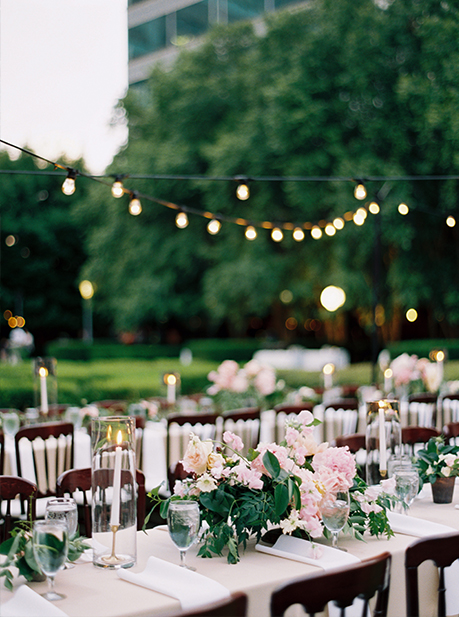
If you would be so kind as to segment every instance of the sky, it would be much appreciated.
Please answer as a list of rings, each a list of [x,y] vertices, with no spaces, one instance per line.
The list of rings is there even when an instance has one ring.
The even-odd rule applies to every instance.
[[[83,156],[88,170],[95,174],[103,173],[115,154],[127,139],[127,129],[123,122],[113,126],[114,111],[117,101],[125,95],[128,85],[127,0],[0,0],[0,138],[15,145],[28,148],[48,160],[69,162]]]

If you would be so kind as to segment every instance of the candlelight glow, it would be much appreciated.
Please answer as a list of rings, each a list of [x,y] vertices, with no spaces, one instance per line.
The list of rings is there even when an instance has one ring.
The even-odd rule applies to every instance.
[[[48,373],[48,371],[46,367],[40,367],[38,371],[40,377],[47,377]]]

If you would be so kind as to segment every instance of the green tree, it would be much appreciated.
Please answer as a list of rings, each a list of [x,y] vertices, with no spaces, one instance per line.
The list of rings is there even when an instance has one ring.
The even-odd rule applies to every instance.
[[[37,167],[35,159],[26,154],[13,162],[5,151],[0,156],[0,169],[9,172],[1,175],[0,209],[1,225],[1,269],[0,284],[1,314],[8,310],[25,318],[26,328],[34,334],[39,352],[44,350],[39,347],[44,340],[64,333],[75,337],[81,328],[81,299],[78,289],[79,272],[86,257],[83,245],[83,234],[73,219],[71,211],[75,199],[83,199],[88,187],[84,181],[78,182],[77,194],[71,197],[63,195],[61,187],[65,175],[55,175],[50,165],[46,171]],[[9,329],[2,316],[2,335],[7,337]]]
[[[155,68],[141,97],[133,89],[123,103],[129,120],[130,144],[115,158],[113,173],[267,177],[334,177],[367,178],[376,176],[455,175],[459,146],[457,107],[459,92],[459,12],[447,2],[395,0],[383,8],[370,0],[316,0],[303,10],[267,15],[263,35],[256,35],[250,23],[215,28],[198,49],[181,54],[172,69]],[[98,188],[92,195],[101,203],[88,236],[89,261],[84,272],[99,282],[99,308],[119,329],[176,320],[185,327],[198,316],[210,332],[226,321],[235,333],[244,333],[250,318],[277,315],[278,335],[285,317],[293,315],[301,326],[307,318],[323,316],[317,300],[325,284],[340,284],[347,292],[345,310],[371,329],[374,257],[377,227],[371,214],[362,228],[349,223],[334,236],[295,242],[286,230],[283,243],[272,242],[268,230],[260,228],[255,242],[245,240],[242,226],[225,223],[217,237],[210,236],[205,229],[207,219],[189,214],[190,225],[182,231],[174,227],[175,210],[144,200],[142,216],[128,217],[125,200],[121,206]],[[388,319],[412,305],[429,312],[432,334],[441,322],[444,334],[452,334],[459,318],[457,276],[458,251],[457,230],[446,228],[444,212],[457,210],[457,182],[406,181],[366,181],[370,199],[385,194],[380,216],[383,270],[380,299]],[[152,196],[204,212],[254,221],[316,223],[352,212],[360,205],[354,198],[352,182],[251,182],[251,199],[241,203],[234,195],[235,183],[222,181],[137,180],[131,177],[125,184]],[[289,306],[279,305],[279,294],[288,288],[294,296]],[[408,217],[401,217],[396,210],[402,200],[412,208]],[[88,216],[83,203],[80,216]]]

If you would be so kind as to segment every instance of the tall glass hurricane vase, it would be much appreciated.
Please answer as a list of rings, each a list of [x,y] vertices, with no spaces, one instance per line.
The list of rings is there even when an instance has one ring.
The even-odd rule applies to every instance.
[[[369,485],[377,485],[380,481],[389,477],[389,471],[393,463],[401,457],[401,426],[399,412],[399,401],[390,399],[382,399],[367,403],[366,449],[367,456],[366,461],[366,480]]]
[[[105,417],[93,419],[91,429],[92,451],[92,512],[93,564],[99,567],[109,568],[132,567],[136,562],[136,533],[137,527],[136,504],[135,417]]]

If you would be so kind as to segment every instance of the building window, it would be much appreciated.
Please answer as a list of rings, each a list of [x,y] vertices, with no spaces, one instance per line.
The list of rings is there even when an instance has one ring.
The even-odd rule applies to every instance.
[[[209,29],[209,11],[208,0],[204,0],[188,7],[176,11],[176,21],[177,37],[190,37],[200,36]]]
[[[252,19],[260,15],[264,12],[264,0],[228,0],[227,4],[228,20],[229,23],[241,20],[247,20]]]
[[[166,46],[166,18],[163,16],[156,19],[132,28],[129,31],[129,61],[140,56],[154,52]]]

